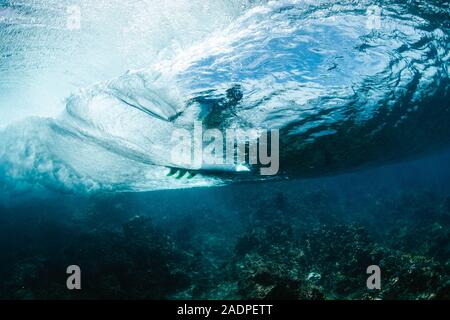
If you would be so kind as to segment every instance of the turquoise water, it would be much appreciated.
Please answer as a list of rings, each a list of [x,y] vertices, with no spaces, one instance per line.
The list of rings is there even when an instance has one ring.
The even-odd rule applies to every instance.
[[[171,298],[416,299],[449,299],[449,196],[448,147],[450,143],[449,66],[449,4],[444,1],[220,1],[64,1],[42,0],[29,2],[0,0],[0,280],[0,298]],[[279,170],[272,176],[260,175],[263,165],[238,160],[230,164],[181,162],[182,157],[175,153],[174,131],[195,136],[197,122],[219,134],[228,130],[277,130],[279,146],[270,145],[271,156],[279,159]],[[77,263],[86,273],[86,290],[78,293],[65,289],[65,267]],[[366,267],[379,264],[386,275],[381,292],[365,288]],[[249,137],[249,144],[262,137]]]
[[[179,25],[156,24],[152,29],[133,33],[134,37],[122,34],[114,35],[118,22],[114,19],[115,5],[95,8],[80,6],[79,30],[46,26],[44,22],[54,14],[43,1],[42,7],[6,6],[4,16],[19,15],[24,19],[41,18],[45,21],[20,27],[13,21],[3,26],[2,38],[6,37],[3,62],[7,80],[21,82],[20,73],[30,73],[47,79],[32,78],[32,85],[54,100],[66,98],[59,104],[32,94],[18,92],[29,80],[11,92],[5,87],[6,100],[1,107],[5,114],[20,112],[22,120],[9,123],[2,135],[1,159],[3,176],[10,188],[28,188],[37,185],[69,191],[139,191],[221,185],[241,179],[257,181],[265,178],[251,170],[247,176],[232,175],[226,179],[202,172],[193,179],[173,179],[167,176],[167,168],[196,169],[191,165],[183,165],[173,158],[173,132],[177,130],[193,131],[194,121],[203,121],[204,126],[222,130],[229,128],[280,130],[280,170],[278,179],[330,174],[370,164],[402,159],[446,146],[450,136],[448,126],[448,19],[448,8],[431,3],[423,6],[388,3],[378,6],[372,2],[350,3],[287,1],[262,4],[239,3],[215,9],[226,13],[215,28],[203,21],[204,11],[182,2],[174,7],[186,12],[190,28],[196,28],[198,23],[205,23],[200,37],[192,36]],[[160,34],[155,39],[152,32],[165,32],[164,28],[175,29],[169,38],[181,48],[171,48]],[[28,118],[33,112],[27,100],[40,105],[38,113],[46,113],[45,108],[53,109],[44,118]],[[82,12],[102,14],[93,21],[86,17],[82,26]],[[57,85],[77,87],[63,97]],[[95,32],[91,29],[108,17],[113,21]],[[180,25],[175,12],[168,13],[166,19]],[[105,58],[114,59],[111,69],[102,67]],[[223,172],[223,167],[212,165],[204,171]],[[124,65],[131,70],[140,61],[140,69],[121,74]],[[41,40],[46,28],[57,28]],[[146,50],[146,45],[153,45],[155,54]],[[129,65],[126,61],[136,55],[140,56]],[[137,19],[130,8],[130,20]],[[105,73],[97,73],[93,67],[101,68]],[[238,173],[238,166],[227,169]],[[236,98],[228,99],[230,91]],[[14,62],[20,66],[8,68]]]

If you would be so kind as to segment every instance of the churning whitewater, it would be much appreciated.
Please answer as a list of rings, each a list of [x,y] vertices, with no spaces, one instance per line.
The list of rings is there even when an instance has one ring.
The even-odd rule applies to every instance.
[[[174,162],[171,152],[174,146],[172,132],[181,129],[192,132],[195,122],[201,121],[205,127],[223,130],[231,128],[280,130],[280,171],[274,179],[281,179],[323,175],[404,158],[445,147],[450,142],[449,51],[448,7],[423,2],[422,6],[403,5],[400,1],[366,2],[356,4],[350,1],[274,1],[247,9],[225,29],[212,31],[210,36],[169,58],[156,60],[145,69],[130,71],[117,78],[82,89],[67,98],[64,112],[57,117],[24,119],[5,128],[0,137],[0,180],[6,190],[21,190],[40,187],[70,191],[110,190],[115,191],[136,191],[220,185],[237,181],[254,181],[268,179],[252,169],[242,174],[237,167],[208,167],[193,177],[177,179],[167,174],[170,168],[191,169]]]

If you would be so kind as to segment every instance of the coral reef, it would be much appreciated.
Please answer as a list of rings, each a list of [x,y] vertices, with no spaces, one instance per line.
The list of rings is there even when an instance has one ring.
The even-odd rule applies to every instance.
[[[196,197],[206,201],[195,201],[188,206],[180,200],[165,199],[164,203],[170,203],[170,214],[165,214],[164,207],[154,206],[155,200],[170,196],[158,194],[126,195],[100,195],[82,199],[74,197],[58,205],[47,201],[36,201],[31,205],[0,207],[0,299],[300,299],[450,299],[450,198],[447,192],[431,192],[425,189],[403,189],[363,188],[357,185],[351,190],[336,188],[334,183],[316,183],[299,190],[297,185],[282,184],[278,187],[252,189],[242,192],[237,188],[221,191],[220,197],[211,190],[185,198],[190,201]],[[74,263],[82,268],[82,290],[66,290],[66,267]],[[366,287],[368,265],[379,265],[382,271],[381,290],[371,290]]]

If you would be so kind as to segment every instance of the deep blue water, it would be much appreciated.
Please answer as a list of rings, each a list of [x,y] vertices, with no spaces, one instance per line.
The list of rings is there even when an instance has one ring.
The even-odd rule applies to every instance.
[[[95,1],[63,1],[43,0],[27,3],[11,0],[0,1],[0,299],[148,298],[152,299],[275,298],[302,299],[446,299],[450,298],[450,175],[449,4],[444,1],[227,1]],[[244,163],[192,165],[173,155],[173,131],[195,132],[194,123],[201,121],[204,129],[279,130],[279,171],[273,176],[260,175],[261,165]],[[83,291],[66,289],[66,267],[75,264],[83,270]],[[381,290],[366,289],[367,266],[379,265],[383,274]]]

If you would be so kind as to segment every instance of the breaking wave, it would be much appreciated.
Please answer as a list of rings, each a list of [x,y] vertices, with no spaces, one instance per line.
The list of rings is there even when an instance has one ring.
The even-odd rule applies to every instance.
[[[153,55],[148,66],[83,89],[66,99],[64,111],[59,116],[27,118],[10,124],[4,129],[0,138],[0,179],[5,190],[25,191],[31,188],[55,189],[69,191],[109,190],[114,191],[135,191],[220,185],[237,179],[233,175],[199,174],[193,179],[176,179],[167,175],[167,168],[174,166],[171,157],[171,134],[176,127],[191,130],[193,121],[200,120],[215,128],[268,128],[281,130],[281,170],[278,179],[334,173],[372,163],[380,163],[435,150],[450,143],[449,64],[449,7],[443,2],[412,2],[406,5],[392,1],[377,2],[323,1],[280,1],[258,4],[248,1],[244,7],[240,6],[236,17],[195,40],[170,54]],[[247,180],[261,180],[258,175],[250,175]],[[145,39],[135,39],[133,45],[145,43]]]

